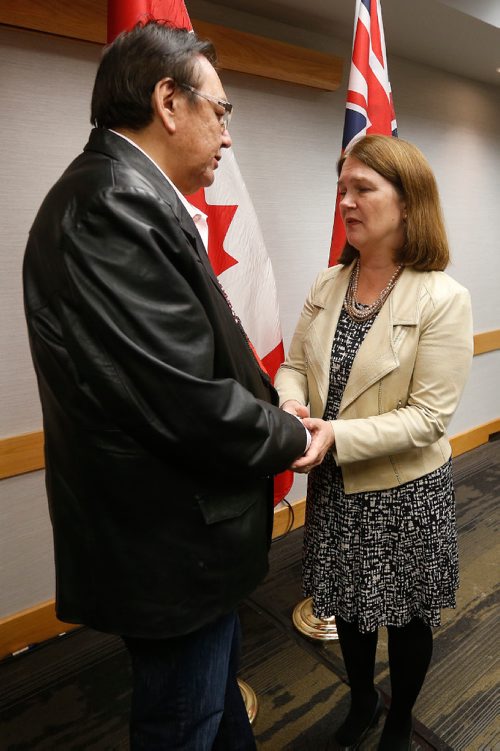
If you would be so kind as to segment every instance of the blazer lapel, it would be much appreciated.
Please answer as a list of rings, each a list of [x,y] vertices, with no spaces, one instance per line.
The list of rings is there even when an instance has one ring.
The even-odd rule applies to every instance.
[[[357,353],[344,391],[339,410],[339,415],[364,391],[398,366],[398,359],[393,348],[391,307],[390,303],[383,306]]]
[[[340,268],[333,284],[325,284],[316,295],[312,302],[320,311],[311,325],[307,333],[307,339],[305,345],[308,369],[309,367],[316,383],[323,408],[325,407],[328,395],[331,353],[337,325],[348,284],[352,266]]]
[[[403,272],[387,302],[382,308],[356,355],[339,409],[339,416],[358,396],[393,370],[399,366],[398,349],[405,335],[407,326],[417,325],[419,316],[418,311],[418,303],[423,274],[407,268]]]

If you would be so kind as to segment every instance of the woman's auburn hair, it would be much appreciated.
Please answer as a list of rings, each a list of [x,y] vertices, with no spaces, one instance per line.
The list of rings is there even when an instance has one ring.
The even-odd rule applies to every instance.
[[[353,143],[338,160],[337,172],[340,177],[345,160],[349,156],[354,157],[384,177],[395,187],[406,206],[405,235],[405,243],[396,253],[394,261],[421,271],[444,270],[450,261],[449,248],[436,179],[427,160],[419,149],[411,143],[395,137],[371,134],[363,137]],[[359,256],[359,252],[347,242],[338,263],[349,264]]]

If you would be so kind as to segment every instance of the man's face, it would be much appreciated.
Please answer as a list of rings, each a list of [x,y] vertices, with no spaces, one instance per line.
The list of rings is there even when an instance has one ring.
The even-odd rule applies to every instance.
[[[177,93],[176,146],[178,148],[179,164],[177,185],[183,194],[188,195],[211,185],[215,178],[215,171],[221,158],[223,149],[231,146],[231,138],[227,129],[223,127],[221,118],[224,111],[219,105],[193,93],[194,101],[189,92],[179,89]],[[205,57],[199,56],[198,61],[200,76],[197,88],[199,92],[218,99],[227,100],[222,84],[215,70]]]

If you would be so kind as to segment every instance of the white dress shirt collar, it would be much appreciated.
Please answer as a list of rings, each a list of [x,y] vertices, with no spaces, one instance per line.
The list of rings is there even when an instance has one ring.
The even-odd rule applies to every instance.
[[[188,212],[192,219],[199,233],[204,246],[208,253],[208,228],[207,215],[205,214],[187,200],[185,196],[181,193],[168,176],[148,154],[136,143],[131,139],[124,135],[112,129],[109,129],[111,132],[125,140],[137,149],[149,159],[159,171],[173,189],[181,202]]]

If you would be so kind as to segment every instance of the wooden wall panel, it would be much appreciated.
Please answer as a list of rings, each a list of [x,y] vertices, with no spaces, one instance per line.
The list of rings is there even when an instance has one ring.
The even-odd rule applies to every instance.
[[[10,615],[0,620],[0,659],[79,627],[77,625],[64,623],[57,618],[55,612],[55,601],[51,599],[27,609]],[[273,538],[304,525],[305,501],[303,500],[293,504],[293,513],[287,508],[281,508],[276,511],[274,525]]]
[[[276,41],[269,38],[246,33],[208,23],[194,20],[193,24],[196,32],[202,37],[210,39],[216,47],[220,68],[290,82],[324,90],[333,91],[340,86],[342,78],[342,60],[332,55]]]
[[[0,659],[12,653],[56,636],[61,633],[78,627],[77,626],[63,623],[56,618],[53,599],[25,610],[8,616],[0,620]],[[500,418],[451,438],[451,442],[454,456],[458,455],[487,442],[490,435],[500,430]],[[305,499],[293,503],[293,511],[286,507],[278,508],[275,513],[273,533],[274,539],[287,532],[304,525],[305,513]]]
[[[465,431],[450,438],[450,442],[452,447],[452,453],[454,457],[458,456],[488,442],[490,436],[500,431],[500,417],[486,423]]]
[[[49,600],[0,620],[0,659],[6,656],[24,649],[30,646],[49,639],[78,627],[73,624],[66,624],[58,620],[55,614],[55,605],[54,600]]]
[[[342,75],[342,59],[336,56],[254,35],[202,21],[192,20],[194,29],[202,37],[208,38],[215,44],[221,68],[294,83],[333,92],[340,86]],[[72,3],[65,0],[24,0],[20,3],[3,2],[0,6],[0,24],[102,44],[106,42],[106,0],[78,0]]]
[[[43,433],[40,431],[32,433],[0,439],[0,479],[14,476],[24,473],[44,468],[43,448]],[[466,431],[450,439],[456,456],[457,455],[480,445],[488,440],[489,435],[500,430],[500,420],[492,420],[492,421]],[[500,349],[500,329],[479,333],[474,336],[474,356]]]
[[[106,22],[107,0],[78,0],[71,2],[64,0],[22,0],[22,2],[0,2],[0,23],[20,28],[48,33],[71,38],[102,44],[106,42]]]
[[[12,653],[56,636],[62,633],[78,627],[72,624],[66,624],[58,620],[55,614],[55,605],[54,600],[49,600],[26,610],[11,615],[0,620],[0,659]],[[500,430],[500,418],[451,438],[454,457],[487,442],[490,435]],[[273,532],[273,539],[303,525],[305,518],[305,499],[293,503],[293,511],[286,507],[278,508],[275,513]]]
[[[43,431],[1,439],[0,440],[0,480],[10,477],[44,468],[43,447]],[[470,429],[450,438],[454,457],[487,442],[490,435],[500,431],[500,418],[491,421]]]
[[[474,336],[474,356],[500,349],[500,329],[497,329],[479,333]]]
[[[38,431],[31,433],[0,439],[0,480],[10,477],[44,468],[44,457],[43,448],[44,440],[42,431]]]

